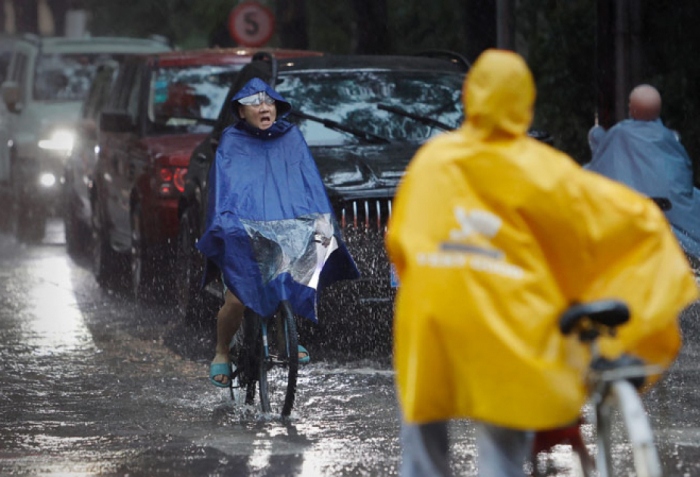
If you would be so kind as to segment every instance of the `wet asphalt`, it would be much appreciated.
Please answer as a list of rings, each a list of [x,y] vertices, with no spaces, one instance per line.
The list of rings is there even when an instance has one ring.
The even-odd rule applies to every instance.
[[[234,405],[227,391],[214,388],[208,381],[208,365],[214,345],[214,321],[195,328],[182,322],[168,303],[135,303],[125,291],[102,290],[94,281],[87,257],[71,257],[66,254],[61,223],[52,221],[42,244],[21,245],[9,234],[0,232],[0,475],[49,476],[397,476],[400,455],[398,414],[390,356],[374,356],[368,359],[350,358],[310,347],[313,363],[302,369],[295,408],[289,423],[260,413],[258,408]],[[671,371],[645,398],[667,476],[700,477],[700,328],[697,309],[690,309],[682,318],[686,346]],[[473,428],[467,420],[450,425],[453,448],[451,463],[456,475],[476,476]],[[560,446],[549,457],[550,475],[569,476],[571,453],[567,446]],[[628,468],[625,445],[620,444],[616,456]]]

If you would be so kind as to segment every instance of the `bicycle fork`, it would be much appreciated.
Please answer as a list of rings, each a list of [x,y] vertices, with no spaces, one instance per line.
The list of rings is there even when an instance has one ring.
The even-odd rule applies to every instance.
[[[285,357],[279,357],[281,356],[274,357],[270,355],[270,351],[268,335],[268,320],[263,319],[261,322],[261,329],[263,352],[263,358],[266,363],[270,363],[275,358],[281,362],[285,362],[286,361]],[[291,360],[293,356],[290,349],[288,335],[288,326],[286,320],[280,320],[283,330],[281,334],[278,330],[278,341],[284,340],[284,349],[286,352],[286,357]]]
[[[650,426],[640,397],[633,385],[628,380],[618,380],[609,383],[607,391],[599,398],[601,402],[596,405],[596,418],[598,422],[598,429],[604,428],[607,432],[611,433],[610,423],[616,406],[624,422],[630,444],[633,451],[633,457],[639,477],[662,477],[662,469],[654,442],[653,433]],[[607,472],[612,459],[610,447],[601,444],[599,439],[598,458],[602,463],[607,461],[608,465],[599,466],[600,477],[614,477]],[[603,437],[610,446],[612,436],[608,435]],[[599,426],[602,422],[605,426]]]

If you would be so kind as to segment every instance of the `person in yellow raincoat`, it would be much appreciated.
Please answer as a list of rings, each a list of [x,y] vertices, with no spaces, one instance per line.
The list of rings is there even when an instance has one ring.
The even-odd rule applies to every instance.
[[[621,328],[616,339],[602,339],[603,352],[611,358],[624,351],[665,367],[673,361],[681,345],[677,315],[699,296],[691,270],[661,211],[652,201],[622,185],[585,170],[566,155],[526,135],[532,120],[535,95],[534,80],[524,60],[513,52],[488,50],[479,57],[466,78],[463,94],[467,120],[459,130],[439,136],[422,147],[414,157],[399,188],[386,238],[386,247],[400,279],[394,321],[394,362],[399,400],[404,420],[402,475],[448,475],[446,421],[455,418],[470,418],[476,422],[481,475],[521,475],[531,431],[562,427],[576,421],[586,397],[583,375],[588,354],[583,346],[559,333],[556,319],[573,303],[609,298],[624,300],[630,308],[631,320]]]

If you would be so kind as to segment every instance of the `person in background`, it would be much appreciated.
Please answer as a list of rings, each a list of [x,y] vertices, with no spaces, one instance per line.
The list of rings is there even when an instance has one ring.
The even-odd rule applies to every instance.
[[[678,313],[699,295],[693,275],[659,208],[651,201],[627,187],[581,168],[568,156],[526,135],[533,117],[535,85],[525,61],[512,51],[487,50],[478,58],[466,78],[463,95],[467,120],[459,130],[439,136],[422,147],[412,160],[398,190],[386,237],[386,247],[400,279],[394,317],[394,364],[402,418],[402,476],[450,476],[447,425],[450,419],[467,418],[475,421],[479,476],[523,476],[523,466],[531,451],[533,431],[564,427],[575,422],[587,397],[582,373],[587,363],[571,361],[571,355],[585,356],[585,345],[564,338],[556,327],[559,316],[573,303],[615,298],[626,302],[633,316],[605,351],[611,357],[622,351],[667,368],[680,348]]]
[[[591,161],[585,167],[624,184],[649,197],[669,199],[671,206],[666,215],[679,241],[688,255],[692,257],[700,257],[700,191],[693,185],[693,167],[692,162],[676,133],[665,126],[660,118],[662,99],[657,89],[646,83],[633,88],[629,98],[629,119],[623,120],[606,132],[601,126],[594,126],[589,133],[589,141],[593,153]]]

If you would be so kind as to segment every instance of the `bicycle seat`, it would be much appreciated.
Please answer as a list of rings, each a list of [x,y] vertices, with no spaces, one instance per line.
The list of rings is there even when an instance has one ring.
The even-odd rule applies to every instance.
[[[629,310],[627,306],[624,302],[617,300],[601,300],[589,303],[575,304],[570,307],[560,316],[559,323],[559,328],[564,335],[571,334],[586,317],[593,323],[614,329],[616,327],[625,323],[629,320]],[[590,337],[594,339],[597,335]]]

